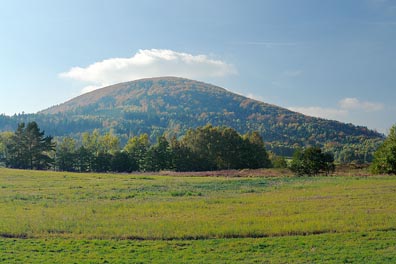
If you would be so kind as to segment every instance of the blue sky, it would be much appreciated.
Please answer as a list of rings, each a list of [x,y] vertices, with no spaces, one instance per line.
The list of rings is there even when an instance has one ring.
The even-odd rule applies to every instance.
[[[0,113],[11,114],[23,112],[36,112],[102,86],[140,78],[170,75],[190,78],[215,84],[237,93],[311,115],[367,126],[385,133],[395,123],[396,107],[396,0],[248,0],[152,1],[48,0],[24,1],[14,0],[6,1],[0,0]]]

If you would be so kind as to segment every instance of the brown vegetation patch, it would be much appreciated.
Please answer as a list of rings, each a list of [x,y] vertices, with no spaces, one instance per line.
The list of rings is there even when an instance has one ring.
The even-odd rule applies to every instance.
[[[287,169],[245,169],[241,170],[227,170],[211,171],[189,172],[162,171],[158,175],[171,176],[176,176],[199,177],[279,177],[292,176],[293,174]]]

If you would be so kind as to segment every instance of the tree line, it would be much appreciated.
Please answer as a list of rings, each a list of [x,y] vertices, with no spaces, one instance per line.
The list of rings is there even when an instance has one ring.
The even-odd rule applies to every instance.
[[[122,149],[119,138],[110,132],[103,135],[96,131],[83,133],[80,142],[71,137],[65,137],[56,143],[51,136],[47,136],[40,129],[36,122],[30,122],[26,125],[21,122],[14,133],[2,133],[0,139],[0,149],[3,161],[7,167],[23,169],[53,169],[63,171],[94,172],[111,172],[154,171],[166,170],[189,171],[220,170],[224,169],[267,168],[272,166],[263,141],[258,133],[254,132],[241,135],[231,128],[225,127],[214,127],[210,125],[188,130],[185,136],[180,139],[173,137],[168,139],[163,135],[159,136],[156,142],[152,144],[147,133],[131,137]]]
[[[120,147],[120,139],[112,133],[101,134],[98,130],[83,133],[80,142],[71,137],[64,137],[56,143],[51,136],[47,136],[39,127],[36,122],[30,122],[26,125],[20,122],[15,132],[6,132],[0,133],[0,161],[10,168],[43,170],[50,169],[65,171],[88,172],[120,172],[169,170],[182,171],[197,171],[231,169],[250,169],[274,167],[288,167],[297,175],[306,175],[329,174],[335,170],[333,153],[325,152],[320,147],[312,147],[296,150],[289,165],[284,158],[267,152],[261,136],[256,132],[241,135],[231,128],[208,125],[188,130],[185,136],[179,139],[175,137],[168,138],[163,135],[159,136],[154,144],[150,142],[149,135],[145,133],[130,138],[123,148]],[[373,173],[396,174],[396,125],[394,125],[385,141],[377,150],[374,155],[374,160],[370,166]]]

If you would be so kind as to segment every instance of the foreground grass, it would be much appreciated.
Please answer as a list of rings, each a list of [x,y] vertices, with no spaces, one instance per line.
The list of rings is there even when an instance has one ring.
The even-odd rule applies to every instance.
[[[0,262],[5,263],[135,263],[233,263],[237,262],[250,263],[396,263],[396,231],[390,232],[379,232],[336,234],[266,238],[222,239],[205,240],[147,241],[125,240],[84,240],[62,239],[0,239]]]
[[[362,177],[323,177],[307,178],[279,177],[275,178],[185,177],[118,174],[81,174],[14,170],[0,169],[0,262],[25,262],[23,258],[30,257],[33,262],[93,262],[124,262],[157,261],[206,262],[212,261],[229,262],[241,260],[245,262],[350,262],[369,262],[378,263],[395,261],[396,238],[396,176]]]

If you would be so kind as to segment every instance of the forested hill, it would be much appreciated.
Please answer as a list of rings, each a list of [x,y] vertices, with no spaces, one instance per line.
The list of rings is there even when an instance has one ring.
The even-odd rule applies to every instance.
[[[82,95],[62,104],[44,110],[35,115],[23,115],[11,117],[0,116],[0,128],[8,127],[15,122],[22,121],[36,120],[46,133],[54,136],[77,135],[86,131],[91,131],[96,128],[106,132],[111,129],[118,135],[125,139],[132,135],[148,133],[152,139],[161,134],[181,136],[190,128],[194,128],[210,123],[215,126],[229,126],[244,134],[249,131],[258,131],[263,137],[268,149],[273,150],[279,154],[291,155],[293,149],[300,146],[317,145],[325,147],[341,155],[358,156],[367,160],[369,154],[383,139],[383,135],[363,127],[307,116],[273,105],[247,98],[210,84],[181,78],[168,77],[145,79],[113,85]]]

